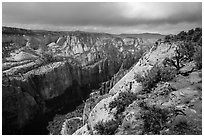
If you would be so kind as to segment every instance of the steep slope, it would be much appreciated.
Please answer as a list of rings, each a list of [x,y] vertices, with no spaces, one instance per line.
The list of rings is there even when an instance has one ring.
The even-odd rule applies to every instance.
[[[174,58],[177,54],[178,43],[176,42],[170,43],[162,42],[157,47],[153,46],[148,54],[142,57],[136,65],[120,80],[114,85],[105,98],[100,101],[91,111],[87,122],[84,126],[77,130],[73,135],[108,134],[154,134],[202,134],[202,114],[201,110],[202,102],[202,84],[201,71],[196,69],[195,62],[186,63],[173,80],[169,80],[169,82],[159,82],[151,92],[145,91],[143,90],[144,86],[135,78],[139,76],[144,76],[147,74],[152,75],[152,80],[155,80],[154,73],[158,72],[158,68],[154,69],[156,65],[162,66],[166,58]],[[182,76],[183,72],[188,72],[186,76]]]
[[[130,71],[130,72],[123,77],[110,91],[111,96],[105,99],[104,99],[96,105],[94,109],[91,112],[89,116],[89,121],[88,123],[91,129],[94,134],[96,133],[96,130],[94,128],[97,123],[101,121],[108,121],[114,118],[114,112],[110,111],[109,107],[109,103],[113,101],[116,97],[117,98],[120,92],[125,92],[129,91],[130,87],[130,81],[132,84],[131,92],[138,92],[142,89],[140,85],[134,78],[135,74],[141,74],[141,75],[146,71],[150,69],[157,63],[162,62],[165,58],[166,57],[170,57],[174,55],[174,49],[175,45],[171,45],[161,44],[155,51],[151,51],[142,58],[139,61]]]

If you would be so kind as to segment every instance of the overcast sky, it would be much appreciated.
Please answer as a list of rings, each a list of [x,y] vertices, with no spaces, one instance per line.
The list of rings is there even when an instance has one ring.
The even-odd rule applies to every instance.
[[[78,3],[69,3],[71,2],[63,3],[23,3],[5,3],[5,1],[2,5],[2,25],[7,26],[35,29],[58,30],[78,30],[94,32],[122,33],[142,33],[149,32],[167,34],[180,32],[182,30],[189,30],[189,29],[202,26],[202,3],[159,3],[128,3],[124,2],[120,3]]]

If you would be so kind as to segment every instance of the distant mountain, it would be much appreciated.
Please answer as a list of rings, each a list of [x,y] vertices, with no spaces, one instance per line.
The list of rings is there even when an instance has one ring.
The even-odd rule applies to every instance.
[[[131,37],[135,37],[145,39],[162,39],[166,36],[158,33],[141,33],[139,34],[121,34],[118,36]]]
[[[18,28],[2,26],[2,33],[5,34],[16,34],[20,35],[18,34],[25,35],[42,34],[68,34],[73,33],[82,34],[86,33],[87,35],[87,33],[96,34],[106,35],[108,36],[113,35],[123,37],[132,37],[130,38],[135,37],[145,39],[162,39],[166,36],[158,33],[148,33],[132,34],[115,34],[101,33],[103,32],[99,33],[90,32],[78,31],[56,31],[40,30],[33,30]]]
[[[3,26],[2,29],[2,34],[16,34],[20,35],[27,34],[28,35],[29,34],[33,34],[32,30],[25,29],[19,28],[7,27]]]

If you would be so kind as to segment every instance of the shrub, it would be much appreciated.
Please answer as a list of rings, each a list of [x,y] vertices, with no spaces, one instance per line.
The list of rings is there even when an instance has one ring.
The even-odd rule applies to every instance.
[[[180,135],[184,135],[187,129],[188,130],[189,130],[188,125],[186,121],[182,121],[180,122],[176,125],[172,128],[174,129],[171,129],[172,133],[175,134]],[[170,133],[171,133],[171,132],[170,131]]]
[[[147,105],[147,103],[143,101],[142,100],[139,104],[139,105],[143,111],[142,112],[141,117],[144,121],[143,134],[174,134],[172,135],[179,134],[201,134],[202,131],[201,131],[199,127],[191,126],[187,122],[183,121],[180,122],[176,124],[173,124],[173,123],[178,115],[181,116],[181,115],[186,116],[186,115],[183,110],[172,107],[170,108],[163,108],[157,107],[153,105]],[[165,130],[168,129],[170,130]]]
[[[179,123],[170,128],[170,130],[165,134],[172,135],[202,135],[202,128],[199,128],[191,125],[186,121],[180,121]]]
[[[157,83],[161,81],[166,82],[172,80],[175,76],[177,72],[176,70],[170,67],[161,67],[157,65],[154,65],[152,69],[147,71],[144,75],[145,76],[143,76],[136,74],[135,77],[136,81],[140,83],[142,83],[143,91],[146,91],[144,92],[148,93],[152,90],[151,89],[155,87]]]
[[[162,69],[160,71],[161,75],[160,73],[161,77],[161,81],[166,82],[170,81],[171,80],[176,76],[177,72],[177,70],[171,67],[167,66],[168,67],[163,67],[159,68]]]
[[[110,101],[109,108],[112,109],[116,107],[117,109],[117,113],[116,111],[115,117],[118,118],[123,111],[124,111],[126,107],[130,105],[133,101],[137,99],[137,98],[136,94],[135,94],[131,92],[123,92],[119,93],[119,95],[117,99],[113,99],[115,100],[111,102]]]
[[[144,119],[144,127],[143,134],[149,134],[147,133],[156,134],[160,134],[160,132],[164,127],[165,123],[167,122],[169,111],[167,109],[163,109],[154,107],[146,107],[145,110],[142,115],[142,119]]]
[[[150,91],[160,80],[160,70],[158,66],[156,64],[152,69],[147,71],[144,75],[145,76],[135,75],[135,77],[136,81],[140,83],[142,83],[143,91],[150,92]]]
[[[197,49],[196,50],[194,55],[193,58],[196,64],[196,66],[198,69],[202,69],[202,48],[203,47],[199,46],[195,48]]]
[[[112,120],[105,122],[101,121],[96,124],[94,128],[96,129],[98,134],[103,135],[114,135],[114,134],[117,129],[119,125],[119,122],[116,120]]]
[[[173,125],[169,124],[170,123],[174,121],[176,116],[179,115],[185,115],[185,113],[181,110],[174,108],[161,108],[154,106],[149,106],[145,103],[147,102],[141,101],[139,105],[143,110],[141,117],[144,121],[143,134],[165,134],[167,128],[168,130],[168,128],[172,129]],[[168,132],[167,134],[169,134]]]

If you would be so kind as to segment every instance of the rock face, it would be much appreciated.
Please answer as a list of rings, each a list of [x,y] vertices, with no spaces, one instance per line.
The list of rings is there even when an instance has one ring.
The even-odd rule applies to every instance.
[[[69,103],[82,99],[79,97],[83,98],[83,94],[80,94],[81,90],[73,87],[78,85],[77,81],[77,69],[72,68],[70,71],[70,65],[66,62],[55,62],[32,70],[19,76],[13,77],[9,76],[4,78],[3,85],[3,109],[3,119],[8,119],[12,118],[12,121],[10,121],[8,126],[10,127],[16,125],[16,127],[21,128],[33,118],[38,112],[45,113],[57,108],[65,103]],[[65,94],[71,94],[77,97],[74,99]],[[60,98],[63,99],[63,96],[67,96],[67,100],[59,101]],[[14,103],[16,105],[11,105]],[[25,107],[20,107],[23,105]],[[8,123],[6,120],[5,123]]]
[[[3,28],[3,65],[2,93],[3,99],[3,134],[19,134],[18,130],[19,130],[26,126],[37,115],[60,110],[64,105],[75,104],[75,102],[82,101],[89,93],[91,88],[99,88],[101,82],[109,80],[120,68],[123,63],[125,69],[127,69],[139,59],[135,55],[145,51],[144,47],[139,46],[142,41],[136,37],[128,38],[110,35],[111,34],[103,34],[79,32],[47,32],[29,31],[21,29]]]
[[[143,57],[139,61],[131,70],[110,89],[108,95],[110,96],[101,100],[92,110],[89,115],[88,121],[84,126],[77,130],[74,134],[98,134],[98,128],[96,128],[99,123],[106,123],[116,120],[117,121],[116,113],[118,108],[110,109],[110,103],[115,100],[119,100],[119,94],[123,92],[132,92],[139,95],[137,96],[137,100],[124,109],[122,120],[115,131],[115,134],[125,134],[123,135],[132,134],[202,134],[202,116],[201,107],[202,98],[201,73],[197,70],[193,71],[195,66],[192,62],[185,65],[181,72],[189,74],[184,76],[180,74],[176,76],[173,80],[165,83],[159,83],[155,89],[150,93],[144,95],[139,93],[141,92],[143,86],[134,79],[135,75],[144,75],[145,72],[151,69],[155,64],[161,64],[166,57],[171,58],[175,55],[175,48],[177,47],[176,43],[171,44],[165,43],[160,43],[157,48],[153,46],[151,50]],[[145,131],[151,128],[152,116],[154,119],[162,116],[155,116],[159,111],[164,117],[170,114],[169,119],[165,121],[167,126],[160,130],[155,133],[151,133],[150,131]],[[154,126],[155,129],[161,127],[164,123],[160,121],[160,124]],[[142,101],[141,100],[145,102],[147,106],[142,106],[138,104]],[[100,124],[101,127],[105,126],[109,126],[111,129],[111,125],[104,125]],[[175,131],[179,128],[186,131]],[[103,127],[99,130],[105,130]],[[146,121],[144,116],[144,115],[146,116]],[[186,126],[190,124],[190,127]],[[156,110],[158,112],[153,112]],[[165,112],[161,111],[165,110]]]
[[[119,71],[115,74],[114,75],[111,79],[107,81],[102,83],[100,89],[100,95],[102,95],[107,94],[112,87],[128,72],[128,70],[122,68],[123,65],[122,65]]]

